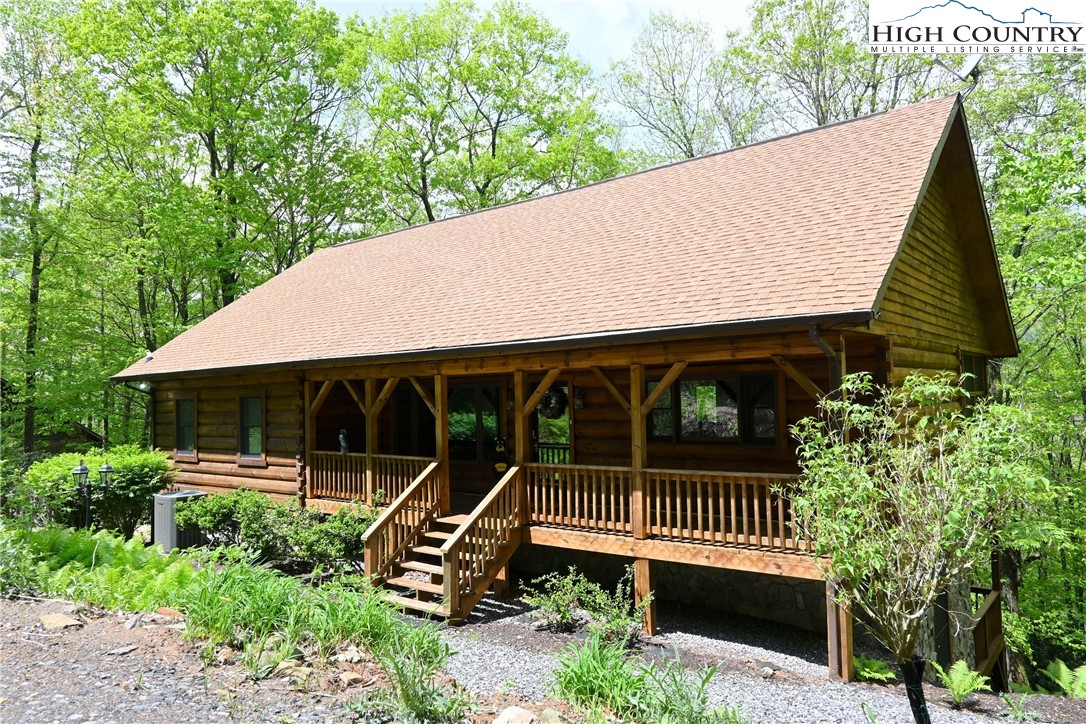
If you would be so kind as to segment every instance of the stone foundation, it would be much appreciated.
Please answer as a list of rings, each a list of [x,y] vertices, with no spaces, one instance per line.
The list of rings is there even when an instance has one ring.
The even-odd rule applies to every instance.
[[[652,567],[657,600],[679,601],[782,623],[817,632],[826,632],[825,583],[774,575],[758,574],[653,560]],[[529,580],[545,573],[566,570],[572,564],[589,579],[612,588],[633,560],[618,556],[525,544],[519,547],[512,560],[513,570]]]

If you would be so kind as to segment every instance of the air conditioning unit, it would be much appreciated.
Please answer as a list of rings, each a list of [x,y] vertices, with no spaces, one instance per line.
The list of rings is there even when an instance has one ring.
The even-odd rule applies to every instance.
[[[177,507],[197,498],[206,497],[207,493],[191,490],[184,490],[155,494],[154,499],[152,526],[152,542],[161,545],[165,552],[170,552],[176,548],[181,549],[203,545],[205,541],[202,532],[198,530],[179,530],[175,518]]]

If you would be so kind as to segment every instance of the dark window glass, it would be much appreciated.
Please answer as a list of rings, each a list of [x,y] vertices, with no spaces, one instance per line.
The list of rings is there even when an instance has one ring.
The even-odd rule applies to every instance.
[[[195,434],[196,430],[195,419],[195,401],[191,399],[178,399],[176,403],[176,448],[178,452],[192,453],[195,449]]]
[[[744,374],[727,376],[721,379],[690,379],[678,381],[663,395],[650,412],[648,434],[651,439],[662,441],[701,441],[742,442],[748,444],[763,444],[776,442],[778,414],[776,408],[776,377],[771,374]],[[658,381],[648,381],[647,388],[648,394],[658,385]]]
[[[672,390],[670,387],[660,398],[649,413],[648,428],[647,433],[650,438],[660,440],[674,440],[674,414],[672,398]],[[647,386],[647,392],[651,393],[658,385],[658,381],[648,381]]]
[[[685,439],[716,439],[725,440],[737,438],[739,433],[739,406],[738,395],[729,382],[718,380],[684,380],[679,383],[680,426],[680,438]]]
[[[961,382],[962,387],[968,391],[972,396],[986,393],[986,358],[979,355],[962,354],[962,370],[965,375]]]
[[[741,377],[743,425],[743,443],[773,443],[776,439],[777,420],[776,405],[776,381],[773,375],[745,375]]]
[[[240,451],[242,455],[259,456],[263,454],[263,397],[241,397],[240,402],[240,425],[241,429],[240,442]]]

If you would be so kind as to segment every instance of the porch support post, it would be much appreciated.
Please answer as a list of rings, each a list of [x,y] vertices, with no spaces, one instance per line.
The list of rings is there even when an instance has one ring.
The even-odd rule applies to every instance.
[[[635,605],[639,603],[652,594],[654,586],[650,559],[636,558],[634,562],[634,593]],[[655,635],[657,628],[657,613],[655,599],[649,605],[645,613],[643,624],[643,631],[649,635]]]
[[[439,468],[438,467],[440,485],[439,502],[442,515],[447,515],[451,511],[450,468],[448,450],[448,376],[440,374],[434,376],[435,436],[435,447]]]
[[[366,449],[364,494],[366,503],[371,505],[374,499],[374,472],[373,457],[378,441],[378,430],[376,416],[373,411],[376,397],[377,379],[366,379],[364,383],[365,397],[366,437]]]
[[[853,618],[848,609],[838,604],[833,597],[833,584],[827,580],[827,626],[829,678],[834,681],[855,681],[854,649],[853,642]]]
[[[645,386],[645,377],[643,365],[636,364],[631,366],[631,387],[630,394],[631,416],[632,469],[631,482],[631,518],[632,532],[635,539],[643,539],[647,538],[644,498],[644,483],[643,470],[647,465],[647,441],[646,418],[642,411]]]
[[[315,414],[311,412],[312,400],[312,384],[303,374],[303,391],[305,416],[304,423],[304,456],[305,488],[306,500],[312,498],[312,472],[310,454],[313,448],[314,422]]]
[[[528,413],[524,413],[527,394],[524,371],[516,370],[513,375],[514,385],[514,408],[515,414],[514,437],[514,465],[521,466],[529,462],[530,438],[530,427],[528,423]],[[518,487],[517,492],[518,521],[520,525],[525,525],[530,521],[527,496],[527,471],[522,470],[517,483]]]

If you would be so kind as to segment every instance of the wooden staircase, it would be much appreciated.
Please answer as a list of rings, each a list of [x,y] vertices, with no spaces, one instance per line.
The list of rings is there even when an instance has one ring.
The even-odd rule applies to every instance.
[[[364,533],[366,574],[376,583],[385,585],[385,599],[395,607],[455,621],[463,621],[502,572],[520,541],[522,481],[520,468],[513,467],[471,513],[460,515],[443,515],[442,489],[438,463],[425,469]]]

